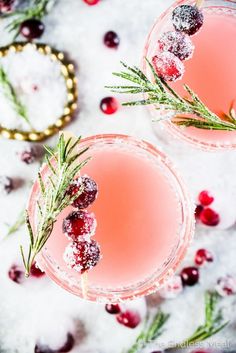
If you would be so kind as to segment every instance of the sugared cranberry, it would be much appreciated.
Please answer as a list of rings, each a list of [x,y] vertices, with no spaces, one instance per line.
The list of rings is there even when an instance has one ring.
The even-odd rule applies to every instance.
[[[45,274],[45,272],[44,272],[38,267],[36,262],[34,262],[31,267],[30,274],[31,276],[39,278],[40,277],[44,276]]]
[[[132,328],[136,328],[139,324],[141,320],[141,318],[138,312],[133,312],[135,311],[126,310],[128,311],[122,312],[119,314],[118,314],[116,318],[119,323],[127,327]]]
[[[210,226],[214,226],[218,225],[220,221],[220,217],[218,213],[212,209],[210,208],[206,208],[201,212],[200,217],[200,219],[203,224]]]
[[[159,293],[162,298],[169,299],[176,298],[183,290],[183,286],[181,277],[178,275],[174,275],[176,276],[171,277],[165,285],[159,292]]]
[[[25,278],[23,269],[20,266],[16,265],[12,265],[8,272],[8,275],[11,280],[19,284],[23,282],[24,278]]]
[[[214,201],[214,197],[208,192],[210,191],[204,190],[201,192],[200,193],[198,197],[199,201],[202,206],[208,206]]]
[[[5,176],[0,176],[0,191],[3,193],[8,194],[13,191],[14,187],[14,183],[12,178]]]
[[[87,176],[83,176],[74,180],[70,186],[68,192],[71,196],[73,196],[79,192],[81,190],[82,191],[78,198],[73,202],[73,206],[80,209],[84,209],[86,208],[94,202],[97,196],[98,191],[98,187],[95,181],[89,177]]]
[[[217,282],[216,288],[215,288],[219,295],[220,295],[223,297],[236,294],[236,278],[229,275],[227,275],[227,276],[219,278]]]
[[[30,164],[31,164],[35,161],[36,157],[35,149],[31,147],[29,147],[23,150],[23,151],[19,153],[20,160],[25,163],[29,165]]]
[[[111,314],[116,314],[120,313],[121,309],[119,305],[120,304],[106,304],[105,308],[108,313]]]
[[[107,47],[112,48],[117,48],[119,46],[120,42],[119,36],[118,36],[116,32],[112,31],[108,31],[104,36],[104,43]]]
[[[16,4],[17,3],[16,0],[0,0],[0,14],[4,14],[9,13],[13,11],[14,11]]]
[[[177,56],[180,60],[184,60],[188,59],[192,56],[194,49],[194,47],[191,40],[188,35],[185,34],[180,32],[174,31],[169,31],[164,33],[163,33],[158,41],[160,50],[163,51],[167,51],[172,53]]]
[[[200,249],[196,252],[195,259],[195,264],[200,266],[204,264],[206,262],[213,262],[214,259],[212,253],[209,251],[205,249]]]
[[[44,31],[44,25],[40,20],[36,19],[30,19],[23,22],[20,27],[20,31],[21,35],[28,39],[28,40],[32,40],[41,37]]]
[[[198,219],[200,218],[200,215],[204,208],[202,205],[197,205],[195,211],[195,218]]]
[[[99,3],[100,0],[83,0],[86,4],[91,5],[97,5],[95,4]]]
[[[71,268],[81,273],[82,273],[96,266],[99,261],[101,257],[100,252],[100,247],[96,241],[94,240],[90,240],[92,241],[83,241],[70,243],[66,248],[63,258],[69,268]]]
[[[34,353],[66,353],[70,352],[73,348],[75,344],[75,340],[72,334],[70,333],[67,334],[67,339],[64,345],[58,349],[55,350],[50,348],[49,346],[40,344],[41,343],[37,343],[34,350]]]
[[[185,267],[181,272],[181,276],[183,284],[183,285],[190,286],[194,286],[197,282],[198,284],[199,278],[199,272],[198,268],[194,267]]]
[[[161,52],[152,58],[152,62],[155,70],[158,76],[166,81],[175,81],[182,78],[182,77],[184,73],[184,66],[180,59],[176,56],[173,54],[169,52]]]
[[[74,211],[69,214],[63,221],[63,231],[68,238],[74,241],[82,240],[91,238],[89,237],[93,235],[94,235],[96,227],[96,221],[95,217],[93,213],[89,213],[88,211],[78,210],[79,211]]]
[[[100,103],[100,108],[103,113],[109,115],[114,114],[118,109],[118,104],[117,100],[113,97],[106,97],[102,99]]]
[[[189,35],[193,35],[194,34],[202,27],[204,18],[203,15],[202,11],[196,6],[186,5],[180,5],[173,10],[172,17],[172,21],[174,28],[178,31],[183,32]]]

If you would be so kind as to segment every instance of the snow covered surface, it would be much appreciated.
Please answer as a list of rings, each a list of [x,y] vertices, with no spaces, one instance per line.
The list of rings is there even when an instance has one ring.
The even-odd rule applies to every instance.
[[[183,265],[192,264],[194,253],[200,247],[206,247],[214,253],[216,259],[214,263],[202,269],[200,285],[187,289],[176,299],[162,301],[163,310],[171,313],[171,318],[160,340],[165,345],[169,342],[180,340],[188,336],[203,318],[203,294],[205,289],[214,287],[217,278],[225,274],[236,274],[236,243],[235,239],[236,201],[236,173],[235,152],[209,153],[194,149],[159,130],[155,135],[148,111],[144,108],[122,108],[112,116],[105,116],[99,109],[100,99],[109,94],[103,85],[115,82],[110,72],[120,69],[119,60],[123,60],[131,64],[139,64],[146,36],[156,17],[171,4],[173,0],[102,0],[98,6],[88,6],[81,0],[58,0],[57,5],[45,21],[47,30],[42,40],[58,49],[66,51],[71,59],[77,64],[77,73],[79,80],[79,114],[68,129],[84,136],[100,133],[118,133],[129,134],[149,141],[163,149],[175,163],[184,178],[194,198],[202,189],[209,189],[216,197],[216,206],[222,217],[222,225],[216,228],[197,227],[195,239],[188,253]],[[117,353],[128,347],[141,329],[141,325],[134,330],[129,329],[117,324],[115,318],[105,312],[103,305],[88,303],[77,298],[59,288],[47,278],[30,280],[20,286],[9,280],[7,273],[11,263],[20,263],[19,243],[26,244],[28,239],[24,228],[16,234],[0,242],[0,353],[33,353],[35,342],[41,340],[55,347],[64,341],[68,331],[77,332],[77,344],[72,353]],[[3,239],[7,229],[6,224],[12,224],[26,202],[32,179],[37,175],[38,163],[28,166],[21,162],[16,154],[22,147],[23,143],[12,141],[0,140],[0,156],[1,174],[17,178],[20,187],[9,195],[0,197],[0,235]],[[224,314],[233,321],[226,330],[209,340],[216,345],[229,346],[231,352],[236,352],[235,319],[236,297],[224,299]],[[121,38],[121,44],[118,50],[112,50],[103,46],[103,35],[108,30],[115,30]],[[11,38],[3,31],[4,23],[0,22],[1,30],[0,45],[8,44]],[[144,299],[127,305],[133,305],[145,315],[146,305]],[[157,307],[159,301],[155,295],[148,299],[149,305]],[[154,346],[144,352],[152,352]],[[50,144],[56,139],[52,137]]]

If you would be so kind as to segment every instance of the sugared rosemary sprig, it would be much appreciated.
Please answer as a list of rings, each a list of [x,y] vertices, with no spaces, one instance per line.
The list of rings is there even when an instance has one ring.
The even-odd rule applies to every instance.
[[[211,111],[187,85],[183,86],[189,98],[182,97],[162,79],[158,77],[152,64],[146,59],[148,65],[151,71],[154,80],[150,80],[137,66],[130,67],[123,63],[122,64],[127,71],[115,72],[112,74],[133,83],[130,85],[107,86],[112,92],[130,94],[145,94],[145,98],[141,100],[124,103],[122,104],[126,106],[149,105],[154,105],[156,110],[163,110],[170,113],[174,124],[181,126],[192,126],[197,128],[215,130],[223,130],[232,131],[236,130],[236,118],[231,114],[224,114],[224,120],[220,119],[216,114]]]
[[[9,32],[15,32],[15,35],[14,40],[19,34],[20,25],[25,21],[29,19],[36,19],[40,20],[48,13],[49,9],[49,3],[53,2],[51,1],[53,0],[30,0],[30,4],[26,8],[17,10],[12,13],[6,15],[6,17],[11,17],[12,19],[8,25],[6,27]]]
[[[147,320],[145,328],[144,328],[138,336],[135,342],[126,353],[136,353],[140,351],[156,339],[162,334],[163,328],[163,327],[169,318],[169,314],[166,314],[161,311],[158,311],[158,312],[151,321]]]
[[[21,252],[26,272],[26,276],[29,276],[31,266],[37,255],[42,249],[52,233],[53,227],[59,213],[68,206],[78,197],[82,190],[81,190],[72,197],[67,192],[69,186],[82,167],[88,162],[89,157],[82,161],[77,161],[89,148],[84,148],[80,150],[75,150],[81,138],[75,139],[71,137],[67,139],[65,138],[64,134],[61,134],[57,145],[55,151],[54,151],[47,147],[45,147],[50,157],[46,156],[46,161],[47,167],[50,173],[46,178],[42,177],[41,172],[38,173],[38,182],[40,189],[40,196],[37,202],[38,220],[34,231],[33,231],[27,211],[26,212],[26,224],[28,229],[30,240],[29,248],[27,256],[24,253],[22,245],[21,247]]]
[[[8,231],[6,235],[7,236],[9,236],[17,232],[24,223],[25,225],[25,213],[23,209],[19,214],[15,222],[10,226],[9,225]]]
[[[33,131],[33,128],[27,115],[27,111],[25,106],[22,103],[16,93],[14,88],[11,83],[5,71],[1,65],[0,68],[0,85],[4,94],[4,95],[10,102],[12,106],[16,112],[29,126]]]

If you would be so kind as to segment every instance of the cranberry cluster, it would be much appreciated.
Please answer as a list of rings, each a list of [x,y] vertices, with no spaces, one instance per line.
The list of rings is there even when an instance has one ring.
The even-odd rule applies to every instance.
[[[67,192],[72,198],[78,194],[80,195],[74,200],[73,205],[77,209],[70,213],[63,221],[62,229],[64,233],[71,242],[69,244],[66,248],[64,254],[64,259],[68,267],[82,273],[97,265],[101,257],[100,252],[100,246],[95,240],[91,240],[91,236],[95,235],[96,225],[96,220],[94,214],[84,209],[91,205],[96,199],[98,190],[96,182],[87,176],[83,176],[75,179],[71,184]]]
[[[204,190],[199,194],[198,199],[199,203],[196,208],[195,213],[196,219],[203,223],[204,225],[211,226],[217,226],[220,222],[220,217],[218,213],[213,209],[209,207],[214,201],[214,197],[206,190]]]
[[[141,320],[141,318],[138,312],[137,311],[125,310],[123,311],[120,306],[119,304],[107,304],[105,307],[106,310],[109,314],[116,315],[117,322],[120,323],[120,324],[132,329],[136,328],[139,324]]]
[[[163,33],[158,41],[158,46],[159,52],[152,59],[153,65],[158,76],[166,81],[175,81],[182,78],[184,71],[184,65],[182,61],[186,60],[192,57],[194,50],[194,46],[189,36],[195,34],[200,29],[203,24],[203,14],[196,6],[186,5],[180,5],[173,10],[172,17],[172,21],[175,31],[168,31]]]

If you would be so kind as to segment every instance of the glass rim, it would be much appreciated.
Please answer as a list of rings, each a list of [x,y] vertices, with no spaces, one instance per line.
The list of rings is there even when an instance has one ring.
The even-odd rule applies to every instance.
[[[126,287],[121,290],[106,288],[100,288],[88,287],[88,292],[85,299],[90,301],[103,302],[101,303],[115,302],[115,303],[133,299],[153,293],[160,289],[175,272],[179,264],[182,260],[193,237],[195,226],[195,221],[194,217],[193,204],[187,188],[181,177],[167,156],[160,150],[150,143],[127,135],[115,134],[100,134],[84,138],[80,142],[80,147],[82,148],[88,145],[92,147],[99,143],[104,142],[108,144],[125,143],[136,148],[141,148],[143,152],[150,154],[158,159],[157,160],[167,171],[172,179],[173,188],[178,195],[178,200],[181,204],[181,212],[182,220],[181,231],[178,237],[178,244],[173,255],[167,264],[163,264],[161,270],[158,276],[154,276],[156,272],[149,278],[140,284],[136,284]],[[53,265],[45,256],[45,252],[43,250],[36,259],[40,267],[46,272],[47,276],[64,289],[74,294],[79,297],[83,298],[82,290],[79,280],[76,286],[70,283],[66,275],[55,271],[56,264]],[[35,190],[34,188],[36,183],[34,183],[29,200],[29,205],[32,200]]]
[[[157,122],[154,124],[159,124],[165,128],[172,136],[189,144],[199,149],[210,151],[231,150],[236,148],[236,142],[232,142],[228,143],[224,141],[218,141],[213,142],[209,141],[204,141],[200,138],[197,138],[184,133],[184,129],[182,129],[174,124],[169,120]],[[177,6],[183,4],[190,4],[196,2],[193,0],[176,0],[155,20],[147,37],[145,41],[145,45],[143,51],[141,63],[141,66],[145,74],[147,71],[147,64],[145,58],[147,57],[147,53],[150,43],[152,35],[156,28],[165,17]],[[203,8],[214,7],[223,7],[231,9],[236,11],[236,0],[218,0],[217,5],[211,5],[217,0],[205,0],[202,6]],[[147,106],[152,115],[154,115],[152,108],[152,106]]]

